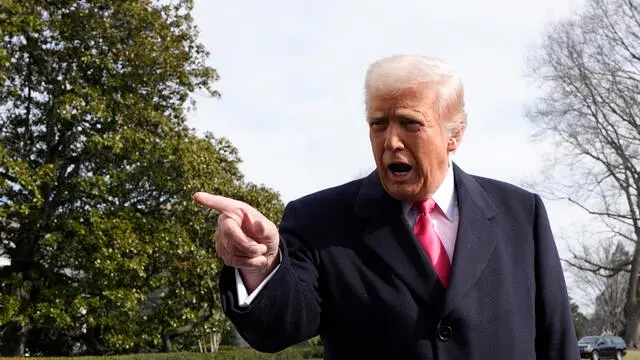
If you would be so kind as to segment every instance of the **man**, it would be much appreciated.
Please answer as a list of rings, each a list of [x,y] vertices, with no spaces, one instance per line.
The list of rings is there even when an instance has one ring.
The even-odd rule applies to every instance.
[[[362,179],[312,194],[287,204],[279,229],[248,204],[204,193],[194,194],[196,202],[221,211],[216,238],[216,249],[226,264],[220,277],[224,311],[244,338],[258,351],[275,352],[319,334],[325,346],[325,359],[472,359],[567,360],[580,359],[562,269],[543,203],[537,195],[499,181],[468,175],[449,159],[458,147],[466,127],[462,82],[441,60],[415,56],[393,56],[374,63],[367,73],[365,89],[370,141],[377,170]]]

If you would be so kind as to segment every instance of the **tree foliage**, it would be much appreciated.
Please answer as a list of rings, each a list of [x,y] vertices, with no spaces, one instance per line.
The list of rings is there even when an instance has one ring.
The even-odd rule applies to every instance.
[[[572,300],[570,300],[570,304],[572,316],[577,338],[579,339],[584,336],[588,335],[588,325],[589,321],[587,317],[582,313],[578,305]]]
[[[532,75],[540,81],[543,93],[528,111],[528,117],[537,128],[542,139],[553,141],[554,149],[546,176],[535,186],[548,196],[569,201],[600,220],[607,230],[603,243],[589,247],[584,251],[574,251],[573,265],[600,275],[612,276],[622,271],[629,272],[625,301],[626,339],[630,347],[640,344],[640,289],[639,285],[640,265],[640,4],[635,0],[587,0],[582,11],[573,18],[559,22],[550,27],[540,48],[535,49],[530,68]],[[616,243],[621,239],[632,254],[629,258],[616,264],[604,263],[599,256],[601,247]]]
[[[195,92],[218,96],[212,85],[218,78],[216,71],[206,64],[208,52],[197,40],[197,30],[190,15],[193,1],[88,0],[66,1],[6,0],[0,6],[0,183],[0,254],[11,261],[9,266],[0,267],[0,351],[4,356],[22,355],[28,346],[32,354],[63,355],[80,352],[99,354],[180,349],[190,342],[183,337],[194,330],[220,332],[227,325],[217,303],[217,274],[221,264],[213,250],[211,234],[215,231],[215,214],[206,212],[191,201],[192,192],[205,191],[234,197],[250,203],[275,222],[281,214],[282,204],[277,193],[265,187],[246,182],[238,167],[240,160],[237,151],[227,139],[209,134],[200,137],[184,123],[194,104],[192,96]]]

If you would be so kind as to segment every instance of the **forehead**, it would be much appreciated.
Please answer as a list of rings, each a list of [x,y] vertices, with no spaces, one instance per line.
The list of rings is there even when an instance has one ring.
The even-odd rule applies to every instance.
[[[369,114],[382,112],[386,114],[390,112],[402,109],[416,110],[421,112],[432,111],[435,101],[436,95],[434,90],[426,84],[420,84],[397,90],[373,90],[369,95],[367,103],[367,113]]]

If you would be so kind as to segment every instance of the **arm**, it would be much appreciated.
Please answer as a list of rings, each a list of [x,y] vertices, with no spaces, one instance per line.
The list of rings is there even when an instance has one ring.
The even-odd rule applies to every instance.
[[[252,285],[246,286],[239,269],[235,268],[235,277],[238,303],[240,307],[245,307],[249,306],[255,297],[259,294],[261,290],[269,281],[273,276],[278,269],[281,261],[282,257],[281,251],[279,251],[277,263],[275,269],[270,272],[267,277],[263,280],[252,290]]]
[[[255,349],[264,352],[276,352],[312,337],[318,334],[320,325],[320,299],[318,291],[318,258],[315,250],[310,247],[300,233],[301,220],[296,217],[295,203],[291,203],[286,207],[280,226],[280,240],[281,262],[277,270],[248,306],[240,307],[238,300],[234,268],[226,266],[222,270],[220,282],[224,312],[235,326],[242,337]]]
[[[576,360],[580,359],[564,275],[557,249],[552,233],[546,211],[543,203],[539,196],[535,194],[535,216],[534,229],[535,251],[536,301],[536,352],[538,360]]]

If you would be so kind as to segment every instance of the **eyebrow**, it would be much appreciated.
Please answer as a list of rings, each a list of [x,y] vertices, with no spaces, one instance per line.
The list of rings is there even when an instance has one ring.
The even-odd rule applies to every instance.
[[[380,112],[376,112],[369,115],[368,113],[367,118],[367,122],[382,120],[386,118],[386,116],[384,113]]]
[[[422,119],[423,115],[419,112],[409,109],[401,109],[403,108],[399,109],[395,113],[396,116],[412,118]]]

